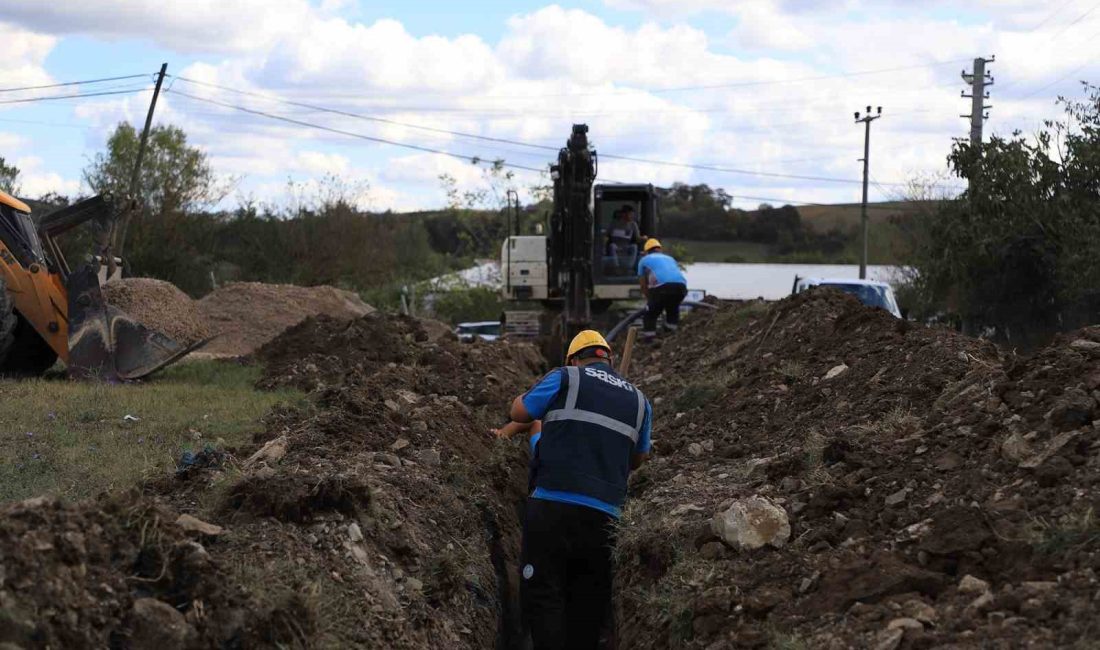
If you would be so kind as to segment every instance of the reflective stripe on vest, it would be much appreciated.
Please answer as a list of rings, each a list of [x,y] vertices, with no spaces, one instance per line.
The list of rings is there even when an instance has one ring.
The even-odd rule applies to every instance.
[[[564,368],[568,376],[568,389],[565,403],[562,408],[549,411],[543,418],[543,422],[566,421],[575,421],[598,425],[627,437],[636,444],[640,435],[644,420],[645,412],[645,398],[639,390],[634,389],[638,406],[636,422],[634,427],[599,413],[576,408],[580,379],[580,368],[575,366],[568,366]]]

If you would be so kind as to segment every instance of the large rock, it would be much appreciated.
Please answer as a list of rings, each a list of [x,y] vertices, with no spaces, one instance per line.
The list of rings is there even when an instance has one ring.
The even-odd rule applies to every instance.
[[[728,509],[716,515],[712,521],[712,529],[727,545],[739,549],[757,549],[767,545],[778,548],[784,546],[791,536],[791,528],[787,514],[783,508],[759,495],[735,501]]]

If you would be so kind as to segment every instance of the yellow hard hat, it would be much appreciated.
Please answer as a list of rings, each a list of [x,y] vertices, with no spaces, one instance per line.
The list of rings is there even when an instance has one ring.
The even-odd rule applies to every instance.
[[[583,330],[574,337],[571,342],[566,356],[567,360],[585,349],[595,347],[605,349],[609,356],[611,350],[610,346],[601,334],[594,330]]]
[[[643,248],[644,252],[649,252],[651,249],[661,247],[660,241],[655,238],[649,238],[645,243]]]

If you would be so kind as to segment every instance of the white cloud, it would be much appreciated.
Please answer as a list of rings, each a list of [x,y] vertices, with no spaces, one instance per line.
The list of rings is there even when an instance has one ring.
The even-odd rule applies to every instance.
[[[45,59],[57,42],[57,37],[28,31],[10,23],[0,22],[0,87],[7,88],[50,84],[52,80],[44,67]]]
[[[462,160],[406,150],[246,114],[182,97],[182,92],[373,137],[542,168],[555,157],[573,122],[587,122],[600,153],[857,180],[863,133],[852,123],[851,112],[869,103],[885,105],[886,118],[874,126],[873,173],[882,181],[899,181],[918,170],[943,168],[951,137],[966,134],[958,73],[975,54],[996,52],[993,129],[1032,123],[1052,113],[1051,98],[1010,100],[1090,61],[1086,39],[1100,24],[1100,12],[1067,29],[1079,12],[1071,8],[1032,31],[1053,9],[1017,0],[979,0],[967,7],[966,20],[947,18],[949,4],[865,3],[848,0],[605,0],[610,7],[647,11],[643,24],[629,28],[585,12],[552,5],[510,18],[500,39],[492,43],[475,35],[417,36],[395,19],[363,23],[341,17],[349,7],[343,0],[205,0],[165,4],[148,0],[104,0],[76,3],[6,0],[5,16],[24,27],[54,34],[78,33],[100,39],[141,38],[190,54],[195,62],[179,73],[184,77],[250,92],[271,92],[309,103],[436,129],[546,145],[540,149],[331,114],[176,80],[158,107],[157,122],[178,124],[207,152],[218,172],[244,176],[248,191],[285,194],[286,176],[317,178],[329,173],[371,181],[374,207],[438,206],[445,200],[437,176],[451,173],[463,189],[484,184],[483,172]],[[604,158],[601,178],[662,183],[693,181],[725,186],[734,193],[819,201],[858,196],[851,185],[710,172]],[[75,117],[96,127],[97,145],[122,118],[139,124],[147,107],[148,93],[80,104]],[[14,58],[40,68],[57,37],[23,32]],[[683,16],[708,11],[728,13],[735,27],[727,35],[686,23]],[[912,65],[919,66],[882,74],[842,74]]]
[[[36,156],[25,156],[15,160],[15,164],[20,170],[20,175],[18,179],[19,192],[21,196],[37,198],[53,192],[66,196],[77,196],[80,192],[81,184],[79,180],[63,178],[60,174],[42,169],[43,165],[42,159]]]

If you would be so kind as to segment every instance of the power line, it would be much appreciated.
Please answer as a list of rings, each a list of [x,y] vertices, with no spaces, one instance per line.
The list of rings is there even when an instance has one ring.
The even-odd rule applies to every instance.
[[[1049,40],[1052,40],[1064,33],[1090,15],[1098,9],[1100,9],[1100,3],[1097,3],[1078,17],[1066,25],[1060,30],[1051,36]]]
[[[92,97],[126,94],[150,90],[149,87],[131,89],[101,92],[51,96],[44,96],[18,99],[8,100],[0,100],[0,104],[33,103],[33,102]]]
[[[1065,8],[1074,2],[1074,0],[1065,0],[1042,21],[1038,24],[1030,28],[1028,31],[1035,31],[1046,25],[1049,22]]]
[[[115,77],[111,77],[87,80],[72,81],[41,85],[19,87],[7,88],[0,88],[0,93],[45,89],[107,82],[149,77],[149,74],[135,74]]]
[[[300,102],[285,99],[269,94],[241,90],[218,84],[198,81],[182,77],[174,77],[178,80],[202,86],[207,86],[237,94],[265,99],[287,105],[373,122],[404,127],[429,132],[536,149],[543,151],[558,151],[560,147],[530,143],[506,138],[501,138],[420,125]],[[636,157],[603,153],[600,157],[610,160],[618,160],[720,173],[736,174],[762,177],[849,184],[860,184],[859,180],[830,177],[769,172],[640,158]],[[213,103],[217,102],[172,90],[175,93]],[[264,114],[258,111],[246,110],[255,114]],[[280,119],[291,119],[280,115]],[[901,182],[894,185],[905,186]]]
[[[207,103],[296,125],[382,144],[429,153],[442,155],[466,161],[477,163],[485,162],[494,164],[499,163],[504,167],[540,173],[545,173],[545,169],[519,165],[501,160],[493,160],[480,156],[462,154],[435,148],[401,142],[321,125],[262,111],[197,96],[173,89],[172,93],[194,100]]]

